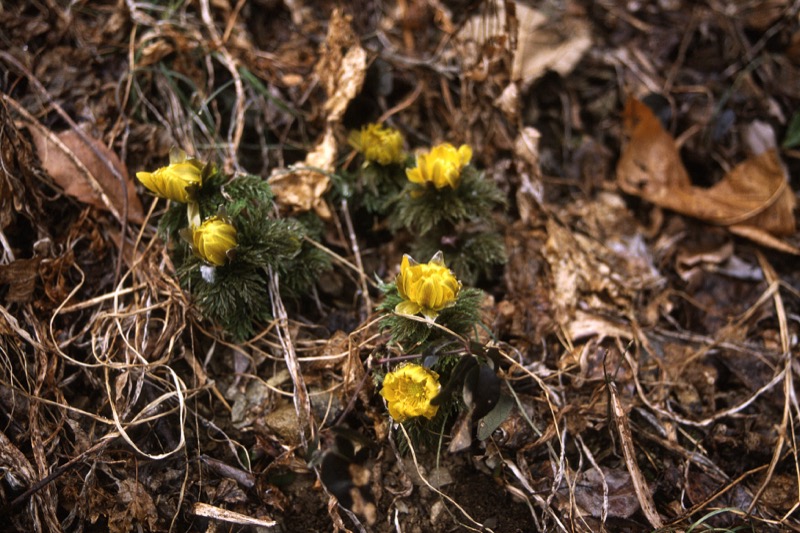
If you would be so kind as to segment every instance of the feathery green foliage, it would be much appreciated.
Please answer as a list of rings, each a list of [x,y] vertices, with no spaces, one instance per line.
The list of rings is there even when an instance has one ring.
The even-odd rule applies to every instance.
[[[182,286],[190,291],[196,304],[203,315],[221,326],[234,340],[241,341],[252,335],[257,324],[271,321],[271,304],[268,273],[270,268],[279,275],[282,296],[298,297],[307,293],[313,286],[320,273],[331,266],[328,256],[308,242],[308,238],[318,238],[322,231],[322,225],[314,215],[306,214],[300,219],[277,219],[271,188],[265,180],[253,175],[242,175],[229,179],[211,164],[204,168],[203,187],[193,192],[194,206],[174,203],[161,218],[159,232],[170,240],[172,254]],[[236,229],[237,247],[229,253],[230,260],[222,266],[211,266],[192,253],[191,232],[188,212],[196,210],[201,221],[216,215],[224,216]]]
[[[395,164],[383,165],[366,161],[355,173],[342,172],[332,178],[332,189],[330,195],[335,200],[342,198],[347,198],[352,209],[357,210],[361,208],[374,215],[385,216],[391,211],[393,204],[397,202],[401,195],[407,182],[405,171],[405,166]]]
[[[286,221],[292,232],[301,239],[299,248],[296,254],[286,260],[279,263],[275,267],[281,281],[280,289],[283,297],[298,298],[307,295],[318,279],[321,273],[329,269],[331,265],[330,256],[320,249],[309,242],[309,239],[318,240],[322,237],[323,226],[319,218],[315,214],[307,213],[297,218]]]
[[[444,223],[454,225],[464,221],[486,220],[495,207],[505,204],[505,197],[499,189],[472,165],[467,165],[462,171],[460,185],[454,189],[447,187],[440,189],[429,187],[421,187],[409,182],[399,198],[390,219],[390,227],[395,230],[405,227],[414,235],[422,236]]]
[[[389,165],[383,166],[367,162],[362,168],[360,178],[356,184],[356,193],[360,200],[361,204],[369,213],[380,215],[387,215],[393,203],[397,201],[407,182],[404,167],[399,165]]]
[[[395,282],[379,286],[385,295],[383,302],[378,306],[378,310],[386,313],[380,323],[381,329],[390,331],[390,341],[402,345],[409,351],[420,351],[425,352],[425,348],[445,340],[452,340],[452,336],[443,330],[423,321],[413,319],[406,316],[394,313],[394,309],[403,299],[398,293]],[[480,304],[484,293],[478,289],[466,288],[460,291],[453,306],[443,309],[435,321],[458,335],[468,336],[480,320]]]
[[[441,250],[448,266],[465,285],[474,285],[480,276],[489,277],[492,271],[493,267],[504,264],[507,260],[502,236],[496,231],[485,229],[475,229],[468,231],[445,233],[438,228],[423,237],[417,239],[412,249],[412,257],[429,257]]]
[[[182,285],[192,293],[194,300],[204,317],[218,324],[236,341],[242,341],[253,335],[256,323],[266,323],[272,319],[268,280],[266,272],[253,269],[251,264],[235,263],[216,268],[202,265],[202,261],[198,259],[186,264],[179,272]],[[208,281],[203,278],[201,267],[207,269],[213,269],[213,278]]]

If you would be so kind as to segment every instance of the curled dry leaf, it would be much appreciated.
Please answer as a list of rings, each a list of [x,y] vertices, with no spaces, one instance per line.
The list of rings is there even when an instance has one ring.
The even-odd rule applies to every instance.
[[[0,264],[0,286],[9,284],[9,290],[5,298],[6,302],[11,303],[18,303],[30,301],[32,297],[38,275],[38,267],[41,260],[39,256],[27,259],[18,259],[8,264]]]
[[[630,475],[626,470],[621,468],[614,469],[602,467],[602,475],[597,469],[590,469],[581,474],[580,481],[576,484],[575,497],[577,503],[592,516],[599,517],[606,515],[612,517],[628,518],[640,508],[640,505]],[[607,508],[604,509],[604,484],[607,488]]]
[[[626,105],[624,113],[624,129],[629,140],[621,155],[617,170],[617,182],[624,192],[638,196],[661,207],[714,224],[727,227],[731,232],[750,239],[760,244],[793,254],[800,254],[800,250],[777,237],[795,234],[795,220],[793,212],[795,197],[788,184],[784,169],[775,149],[769,149],[740,163],[711,188],[694,187],[682,162],[675,142],[647,105],[633,98]]]
[[[91,145],[90,147],[76,131],[69,130],[56,134],[37,125],[29,129],[43,168],[64,191],[68,195],[82,202],[110,212],[121,220],[126,200],[120,180],[108,165],[110,164],[121,178],[127,191],[128,221],[140,224],[144,219],[143,209],[136,192],[134,184],[129,178],[127,171],[116,154],[99,141],[85,134]]]
[[[494,11],[488,16],[481,12],[468,19],[457,35],[458,41],[478,46],[466,47],[467,53],[471,50],[483,50],[487,42],[516,39],[511,75],[511,80],[521,82],[522,87],[527,87],[547,72],[552,71],[564,76],[571,72],[592,44],[591,32],[588,23],[580,17],[566,16],[560,18],[550,17],[542,11],[529,6],[526,2],[518,1],[506,3],[497,2]],[[467,63],[476,64],[479,57],[467,57]],[[513,10],[506,11],[506,4],[513,5]]]
[[[340,10],[335,10],[330,21],[330,29],[322,50],[322,56],[316,67],[316,73],[326,90],[328,98],[324,106],[327,124],[323,137],[302,163],[288,173],[281,172],[273,174],[269,181],[280,205],[292,212],[304,212],[313,209],[322,219],[329,219],[331,214],[322,197],[329,187],[330,181],[328,173],[333,171],[337,150],[334,127],[341,119],[350,101],[360,92],[366,73],[366,52],[358,43],[358,39],[350,25],[350,18],[342,15]],[[343,54],[343,47],[348,50]]]
[[[113,533],[121,533],[133,530],[135,524],[146,525],[149,530],[155,530],[158,518],[158,513],[151,495],[141,483],[134,479],[125,479],[117,482],[118,487],[117,502],[113,512],[109,516],[108,529]]]
[[[533,127],[527,127],[522,129],[514,142],[514,149],[515,159],[521,182],[516,197],[521,219],[525,224],[530,224],[533,220],[539,206],[543,204],[543,197],[542,172],[540,166],[540,160],[539,148],[541,137],[541,133]]]
[[[285,209],[293,213],[298,213],[313,210],[322,218],[328,220],[332,214],[324,201],[323,196],[329,186],[330,180],[326,172],[332,171],[336,152],[336,142],[332,130],[329,126],[323,139],[312,152],[308,154],[305,161],[288,172],[284,171],[276,172],[270,177],[269,182],[275,194],[278,203]]]
[[[571,72],[592,44],[591,32],[588,24],[584,19],[577,17],[565,17],[559,21],[555,21],[536,10],[517,2],[516,7],[519,24],[518,41],[512,68],[512,80],[521,80],[524,86],[528,86],[548,71],[554,71],[564,77]]]

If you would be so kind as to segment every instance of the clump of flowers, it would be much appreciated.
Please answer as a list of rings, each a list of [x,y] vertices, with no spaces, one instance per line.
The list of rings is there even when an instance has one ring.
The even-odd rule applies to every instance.
[[[445,264],[443,254],[439,250],[428,263],[419,264],[406,254],[401,261],[400,272],[393,282],[381,286],[386,298],[378,309],[382,314],[380,328],[389,332],[389,350],[395,348],[402,354],[398,359],[404,361],[393,368],[392,357],[382,361],[389,366],[383,378],[380,393],[387,403],[389,414],[394,421],[404,424],[412,441],[418,441],[433,433],[427,426],[441,428],[456,409],[467,407],[462,413],[468,424],[472,415],[481,418],[491,415],[484,423],[490,434],[508,414],[509,401],[500,409],[501,383],[496,374],[493,350],[478,343],[476,335],[483,292],[474,288],[464,287]],[[440,385],[440,375],[445,381],[445,386]]]
[[[441,388],[438,374],[418,364],[410,363],[401,366],[385,375],[380,393],[387,402],[390,416],[397,422],[403,422],[410,418],[422,416],[430,420],[437,414],[438,406],[431,404],[431,400],[437,396]]]
[[[462,169],[470,162],[472,155],[472,148],[467,145],[461,145],[458,149],[449,143],[442,143],[432,148],[429,152],[419,154],[416,159],[416,167],[405,170],[409,182],[424,186],[432,185],[437,189],[448,187],[455,189],[460,185]]]
[[[404,148],[405,142],[402,134],[399,130],[376,123],[371,123],[349,133],[347,141],[363,158],[363,162],[354,173],[341,172],[343,181],[338,184],[338,193],[350,201],[350,205],[354,210],[365,209],[369,214],[381,216],[385,215],[402,190],[406,182],[405,167],[407,156]]]
[[[367,162],[373,162],[382,165],[399,164],[404,162],[406,157],[404,150],[404,140],[402,135],[398,130],[373,123],[351,132],[348,137],[348,142],[352,147],[363,155]]]
[[[182,150],[173,149],[170,153],[170,165],[162,167],[152,172],[136,172],[136,178],[154,195],[181,203],[189,203],[197,191],[202,185],[202,176],[205,165],[196,159],[188,158],[186,153]]]
[[[446,142],[434,146],[416,157],[416,165],[405,170],[407,181],[404,189],[393,203],[388,219],[390,228],[395,231],[405,229],[416,237],[412,253],[418,256],[427,256],[442,248],[451,259],[451,267],[458,276],[469,283],[474,283],[481,274],[490,276],[495,265],[505,263],[505,252],[502,238],[496,230],[492,211],[505,204],[505,195],[472,164],[473,149],[464,143],[458,147]]]
[[[397,291],[404,300],[396,305],[395,310],[399,314],[414,315],[421,314],[432,320],[436,318],[441,310],[453,305],[458,295],[461,285],[452,272],[444,265],[443,254],[439,250],[428,263],[420,264],[408,255],[404,255],[396,282]]]
[[[192,294],[193,300],[205,317],[220,325],[234,340],[241,341],[252,335],[257,325],[269,322],[272,318],[269,272],[276,272],[280,277],[281,296],[295,297],[309,291],[322,270],[328,268],[329,260],[325,254],[307,242],[307,237],[318,238],[318,229],[313,227],[313,221],[276,218],[271,188],[267,182],[258,176],[243,174],[232,177],[219,171],[216,166],[189,157],[181,150],[173,149],[170,154],[170,165],[151,172],[138,172],[137,177],[150,192],[173,202],[159,221],[159,233],[167,239],[181,285]]]
[[[407,350],[446,338],[448,330],[459,335],[468,336],[481,317],[479,308],[483,292],[477,289],[462,287],[462,283],[450,269],[446,266],[442,252],[438,250],[427,263],[418,263],[410,255],[405,255],[401,261],[400,270],[394,281],[381,287],[386,297],[378,309],[384,313],[381,323],[381,328],[391,331],[391,341],[404,345]],[[431,326],[434,321],[445,328]],[[420,319],[418,315],[425,317],[430,322]]]

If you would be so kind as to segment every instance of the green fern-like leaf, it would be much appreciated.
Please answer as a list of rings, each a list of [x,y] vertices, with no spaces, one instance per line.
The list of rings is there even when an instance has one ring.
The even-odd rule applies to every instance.
[[[395,283],[391,283],[380,286],[385,295],[384,301],[378,306],[378,310],[386,314],[380,322],[381,329],[390,331],[390,342],[401,344],[408,350],[426,352],[426,347],[439,343],[452,340],[447,332],[431,324],[394,313],[394,308],[404,299],[398,294]],[[440,324],[458,335],[468,337],[480,320],[480,306],[483,296],[483,292],[474,288],[464,288],[459,293],[455,303],[450,307],[443,309],[436,319],[436,323]]]
[[[242,340],[253,334],[256,323],[270,321],[271,304],[267,271],[271,268],[280,276],[282,293],[301,296],[312,287],[321,271],[329,267],[329,258],[305,240],[312,233],[321,233],[322,227],[318,220],[306,217],[303,222],[296,219],[276,219],[272,201],[273,195],[267,182],[256,176],[242,175],[227,181],[220,174],[213,174],[204,182],[204,186],[196,195],[202,219],[223,212],[237,230],[237,245],[228,264],[215,268],[206,265],[191,253],[191,247],[178,237],[175,246],[179,277],[184,287],[189,289],[198,308],[205,317],[219,324],[236,340]],[[168,211],[171,234],[174,239],[188,224],[185,206],[180,206],[181,212]]]
[[[496,231],[477,229],[454,234],[445,233],[438,230],[432,231],[423,237],[417,239],[412,250],[412,256],[416,258],[426,258],[431,257],[439,250],[443,251],[446,264],[465,285],[474,285],[481,276],[487,278],[491,275],[493,268],[506,262],[506,255],[503,237]]]
[[[308,240],[319,240],[325,227],[319,217],[312,213],[306,213],[298,217],[287,221],[293,233],[300,238],[300,246],[296,254],[276,266],[280,277],[282,295],[292,298],[306,297],[323,272],[331,268],[331,257]]]
[[[169,207],[159,221],[158,232],[159,236],[166,241],[175,240],[179,239],[179,232],[188,225],[187,210],[187,206],[176,202],[171,202]]]
[[[249,264],[235,263],[216,268],[204,265],[198,260],[188,261],[179,272],[182,285],[190,291],[196,304],[204,317],[218,324],[237,342],[243,341],[254,334],[256,324],[268,322],[271,318],[271,306],[268,281],[265,272],[253,269]],[[213,279],[204,279],[202,267],[210,274]]]
[[[487,220],[488,216],[495,207],[505,204],[505,197],[493,182],[486,179],[475,167],[469,165],[462,170],[461,182],[455,190],[450,188],[436,189],[432,187],[423,187],[409,183],[398,199],[390,216],[390,226],[394,231],[404,226],[415,235],[423,236],[444,222],[454,226],[460,222],[467,221]]]

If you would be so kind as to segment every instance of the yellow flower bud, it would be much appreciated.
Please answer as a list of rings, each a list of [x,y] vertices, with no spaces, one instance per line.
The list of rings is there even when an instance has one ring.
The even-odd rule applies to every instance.
[[[171,150],[170,155],[170,165],[160,168],[153,172],[137,172],[136,176],[147,189],[157,196],[182,203],[190,203],[193,190],[202,186],[202,176],[203,164],[195,159],[187,159],[186,153],[181,150]]]
[[[402,422],[409,418],[420,416],[430,419],[434,417],[438,410],[438,406],[431,405],[430,401],[439,393],[440,389],[439,377],[437,373],[417,364],[406,364],[385,376],[380,394],[387,402],[390,415],[396,422]]]
[[[367,161],[376,162],[381,165],[398,164],[405,160],[405,154],[403,148],[404,141],[402,135],[398,130],[385,127],[379,124],[369,124],[360,130],[351,132],[348,137],[348,143],[359,152],[363,154]]]
[[[214,216],[207,219],[198,227],[192,227],[192,241],[195,254],[206,261],[216,266],[223,266],[227,261],[229,252],[237,246],[237,231],[235,227],[218,216]]]
[[[394,308],[398,314],[415,315],[421,313],[429,319],[435,319],[441,310],[454,304],[462,284],[444,264],[442,252],[438,251],[427,264],[417,264],[409,255],[404,255],[399,273],[396,279],[396,284],[399,295],[404,299]]]
[[[443,189],[444,187],[457,188],[460,182],[462,169],[470,162],[472,155],[472,148],[467,145],[461,145],[457,150],[452,144],[444,143],[433,147],[428,153],[422,153],[417,156],[417,166],[406,170],[409,181],[421,185],[432,184],[437,189]]]

